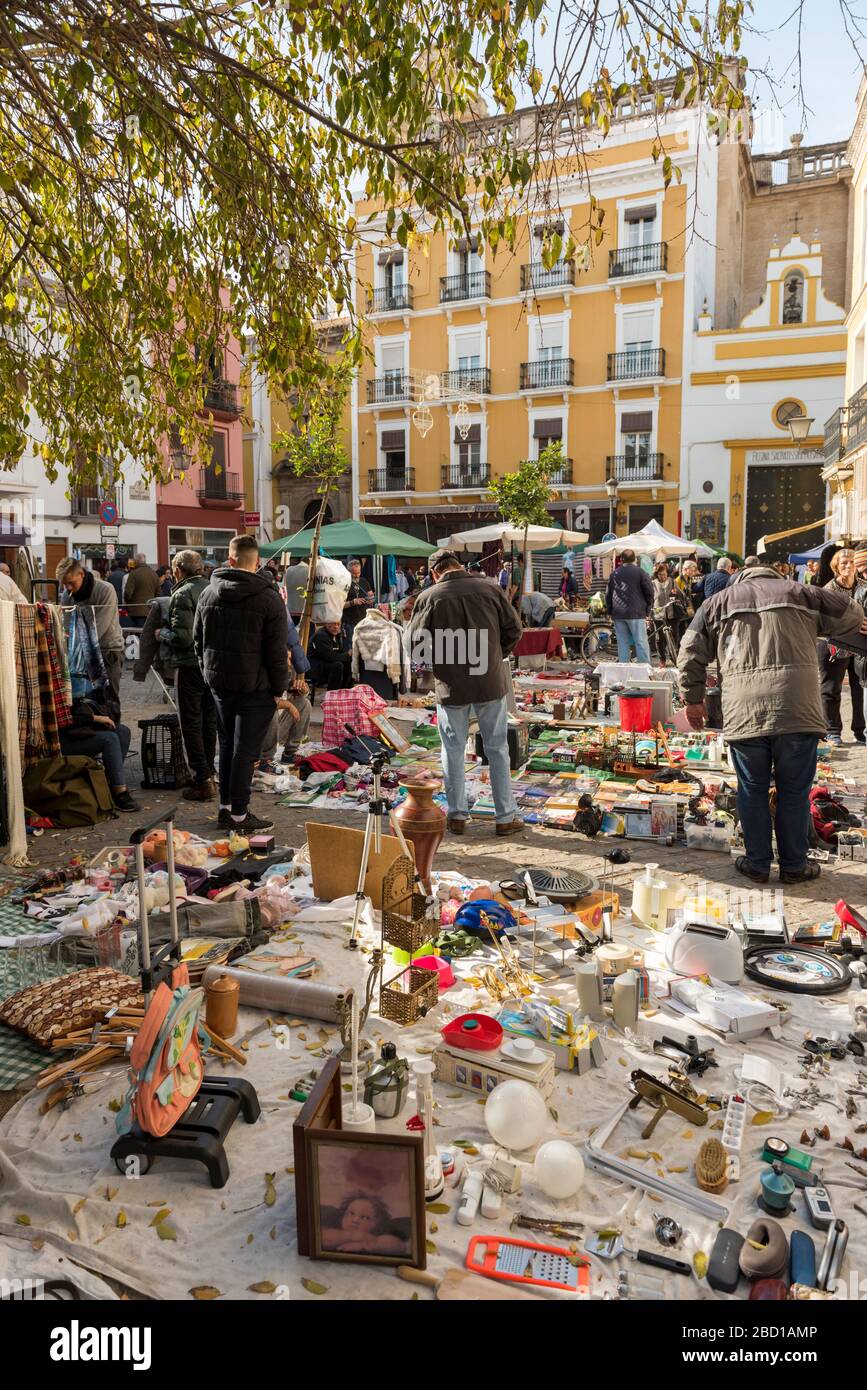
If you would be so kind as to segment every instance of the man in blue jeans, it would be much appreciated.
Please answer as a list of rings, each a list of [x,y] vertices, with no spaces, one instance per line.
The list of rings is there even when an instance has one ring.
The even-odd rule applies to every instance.
[[[524,827],[513,795],[508,740],[507,677],[504,661],[522,636],[520,618],[499,585],[482,583],[467,573],[455,555],[442,549],[431,554],[428,564],[433,584],[417,599],[408,629],[413,663],[433,669],[448,815],[447,826],[451,833],[463,835],[469,815],[465,782],[466,747],[471,714],[475,714],[489,766],[491,789],[495,807],[497,837],[522,833]]]
[[[653,609],[654,593],[651,578],[637,565],[634,550],[624,550],[619,563],[609,578],[606,594],[606,609],[613,619],[617,640],[619,662],[629,662],[634,647],[637,662],[650,663],[650,655],[647,624]]]
[[[791,885],[817,878],[820,866],[808,860],[809,794],[815,772],[818,741],[826,732],[816,660],[816,639],[825,635],[842,643],[867,630],[864,610],[841,594],[816,585],[806,586],[783,577],[771,567],[759,564],[737,572],[723,589],[704,601],[684,636],[677,660],[688,723],[697,730],[703,726],[707,666],[716,659],[720,677],[724,728],[738,781],[737,804],[746,853],[735,861],[738,871],[755,883],[768,883],[772,859],[772,822],[769,798],[772,776],[776,793],[774,823],[781,882]]]

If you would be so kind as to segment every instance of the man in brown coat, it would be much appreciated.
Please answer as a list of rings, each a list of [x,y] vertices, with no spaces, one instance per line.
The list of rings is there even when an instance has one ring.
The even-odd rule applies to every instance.
[[[148,613],[149,602],[160,594],[161,582],[155,571],[147,564],[146,557],[139,553],[135,558],[135,565],[126,578],[123,595],[129,615],[136,626],[143,626]]]

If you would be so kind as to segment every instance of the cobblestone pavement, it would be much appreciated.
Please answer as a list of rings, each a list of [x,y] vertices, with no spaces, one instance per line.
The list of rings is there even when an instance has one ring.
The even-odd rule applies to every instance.
[[[463,838],[446,835],[436,856],[436,867],[496,880],[512,875],[516,864],[578,870],[600,877],[606,867],[602,855],[612,847],[612,840],[602,837],[592,842],[577,834],[529,825],[521,837],[497,841],[492,823],[471,821]],[[178,802],[178,793],[141,790],[138,721],[169,710],[152,678],[144,685],[134,683],[127,674],[124,679],[122,697],[125,718],[133,730],[133,747],[127,763],[129,788],[141,806],[141,813],[106,822],[88,830],[47,832],[38,838],[29,837],[29,852],[34,865],[60,865],[78,851],[92,857],[103,845],[123,843],[128,829]],[[632,863],[614,868],[614,886],[624,892],[624,904],[629,905],[631,884],[637,869],[646,862],[659,863],[665,870],[683,875],[692,889],[705,882],[742,893],[752,886],[734,870],[733,859],[713,851],[698,851],[631,840],[626,843]],[[785,889],[785,909],[790,925],[832,916],[834,903],[842,897],[857,905],[867,902],[867,863],[848,862],[837,868],[824,867],[821,877],[810,883]],[[254,792],[252,810],[273,817],[277,841],[296,848],[305,844],[304,823],[312,819],[328,823],[363,825],[362,814],[285,808],[277,797]],[[181,802],[178,826],[210,837],[215,834],[216,805]],[[867,749],[852,742],[850,732],[843,730],[849,740],[834,759],[843,772],[867,787]],[[319,705],[314,708],[314,727],[322,719]],[[774,875],[767,891],[780,888]]]

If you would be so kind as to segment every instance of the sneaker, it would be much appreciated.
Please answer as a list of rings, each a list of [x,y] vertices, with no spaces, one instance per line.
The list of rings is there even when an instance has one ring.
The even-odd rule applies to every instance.
[[[457,835],[464,835],[466,827],[466,818],[454,816],[447,816],[447,828],[450,833]]]
[[[267,775],[276,775],[277,771],[275,763],[268,759],[260,759],[256,766],[256,770],[260,773]]]
[[[190,785],[182,792],[182,798],[188,801],[197,801],[201,802],[210,801],[214,799],[216,795],[215,785],[213,779],[209,779],[203,783]]]
[[[864,734],[854,734],[853,736],[854,742],[863,746],[863,745],[867,744],[867,736]]]
[[[274,827],[273,821],[267,818],[256,817],[249,810],[244,820],[239,822],[230,817],[229,828],[242,835],[271,831]]]
[[[826,743],[833,746],[842,746],[843,740],[841,736],[836,734],[827,734],[825,741]]]
[[[785,884],[795,884],[812,881],[820,876],[821,870],[820,865],[809,860],[801,870],[796,871],[780,870],[780,881]]]
[[[227,808],[220,808],[217,819],[217,827],[223,829],[231,829],[234,824],[232,819],[230,810]]]
[[[735,860],[734,867],[741,874],[754,882],[763,884],[768,882],[770,875],[769,871],[762,871],[751,864],[750,860],[745,856],[740,856]]]
[[[512,821],[505,823],[496,823],[496,837],[515,835],[523,832],[525,827],[523,820],[517,818]]]
[[[124,812],[136,812],[140,810],[140,804],[134,801],[126,789],[122,792],[113,792],[113,801],[115,809]]]
[[[282,767],[295,767],[296,750],[284,751],[280,760]]]

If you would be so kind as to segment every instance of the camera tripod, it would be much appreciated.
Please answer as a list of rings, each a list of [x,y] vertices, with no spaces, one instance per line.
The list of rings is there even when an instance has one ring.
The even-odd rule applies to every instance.
[[[377,855],[382,851],[382,821],[386,820],[398,840],[403,854],[414,864],[414,860],[400,825],[393,812],[389,798],[383,794],[381,784],[382,769],[388,760],[388,754],[384,752],[373,756],[371,763],[373,778],[373,793],[368,803],[367,813],[359,874],[356,891],[352,925],[348,945],[351,950],[358,946],[358,931],[362,907],[366,897],[364,889],[372,844]],[[417,871],[414,867],[413,881],[415,890],[427,898],[429,897],[422,885]]]

